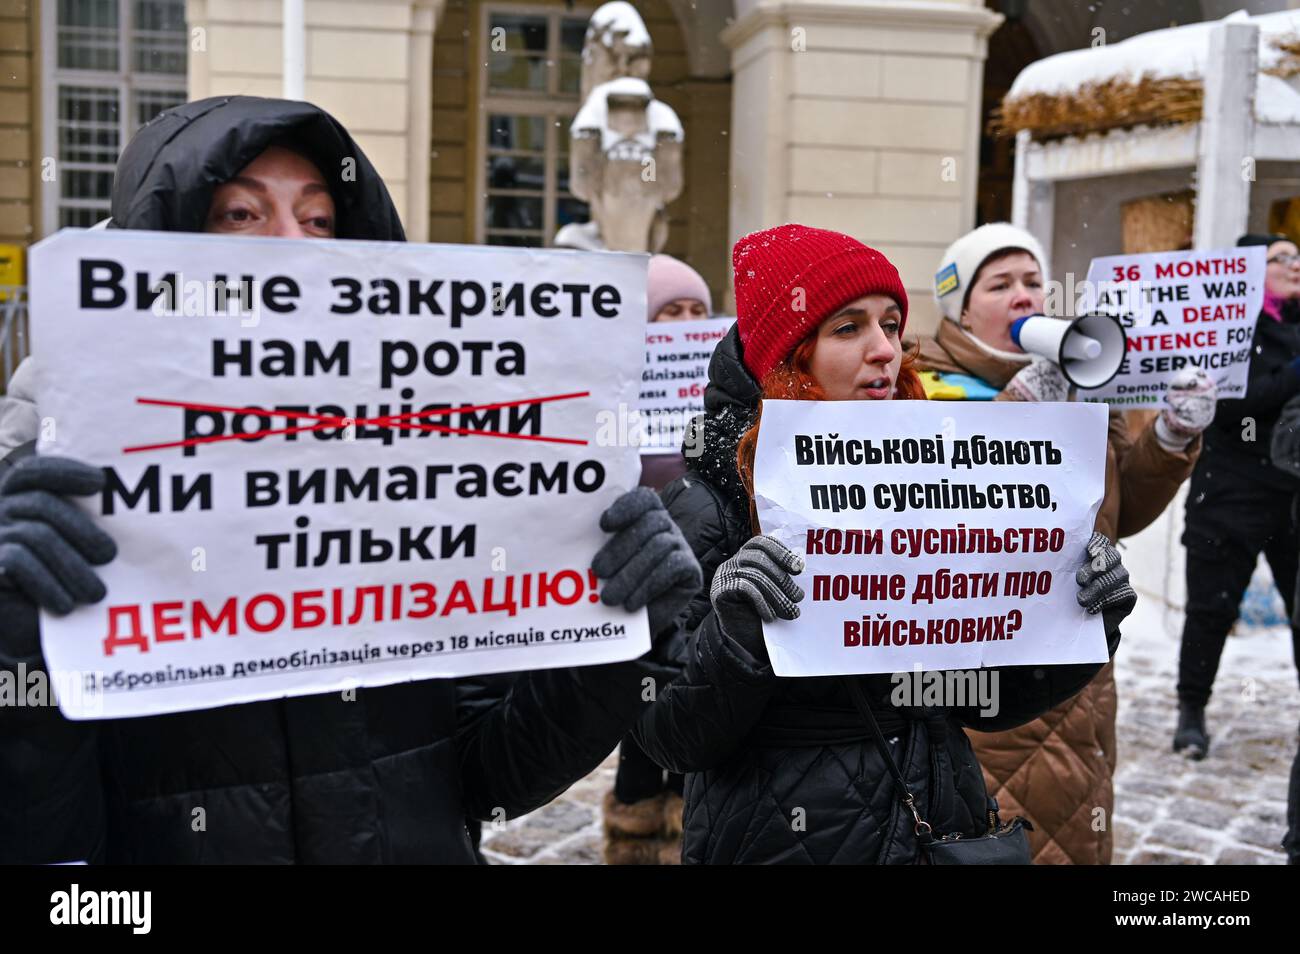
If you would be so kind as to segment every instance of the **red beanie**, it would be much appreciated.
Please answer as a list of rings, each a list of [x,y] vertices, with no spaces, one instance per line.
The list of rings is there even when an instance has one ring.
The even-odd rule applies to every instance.
[[[848,303],[869,294],[884,294],[894,299],[902,310],[902,327],[907,319],[908,299],[897,269],[879,252],[844,234],[796,224],[788,224],[748,234],[738,241],[733,250],[734,286],[740,339],[744,350],[744,364],[760,381],[829,316]],[[800,302],[803,310],[794,310]]]

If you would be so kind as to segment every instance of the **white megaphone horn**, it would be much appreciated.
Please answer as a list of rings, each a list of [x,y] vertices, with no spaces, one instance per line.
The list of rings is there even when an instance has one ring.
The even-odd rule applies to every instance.
[[[1041,356],[1059,365],[1064,375],[1071,384],[1080,389],[1098,388],[1109,382],[1118,372],[1127,352],[1127,339],[1122,325],[1116,316],[1093,314],[1070,320],[1034,315],[1016,320],[1011,326],[1011,338],[1023,351]]]

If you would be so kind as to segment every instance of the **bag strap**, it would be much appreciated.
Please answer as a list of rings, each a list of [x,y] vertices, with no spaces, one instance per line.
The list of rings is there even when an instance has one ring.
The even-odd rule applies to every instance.
[[[913,797],[897,764],[857,680],[846,676],[842,680],[854,705],[871,730],[875,742],[901,794],[900,799],[914,817],[914,834],[923,841],[929,841],[932,836],[932,826],[920,816]]]

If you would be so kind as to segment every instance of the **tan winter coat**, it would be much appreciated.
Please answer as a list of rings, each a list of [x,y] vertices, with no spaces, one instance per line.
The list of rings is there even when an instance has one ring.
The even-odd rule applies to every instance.
[[[997,799],[1004,819],[1022,813],[1036,825],[1029,841],[1037,864],[1109,864],[1112,856],[1113,777],[1116,761],[1116,687],[1112,664],[1105,667],[1083,691],[1030,724],[1003,733],[968,733],[984,772],[989,793]],[[1111,410],[1105,492],[1095,527],[1114,541],[1141,531],[1162,513],[1192,469],[1202,446],[1199,437],[1182,453],[1170,453],[1156,441],[1154,415],[1130,411],[1128,417]],[[968,374],[1000,390],[1025,365],[984,352],[954,323],[943,319],[934,338],[921,341],[918,370]],[[1015,400],[1004,392],[996,400]]]

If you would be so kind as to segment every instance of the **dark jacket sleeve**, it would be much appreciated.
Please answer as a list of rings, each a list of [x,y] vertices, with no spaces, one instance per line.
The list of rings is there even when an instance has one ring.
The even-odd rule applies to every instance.
[[[1270,451],[1274,466],[1293,476],[1300,477],[1300,397],[1289,400],[1283,408],[1273,429]]]
[[[770,665],[762,665],[723,632],[715,614],[710,612],[693,634],[688,647],[688,661],[683,675],[665,689],[640,719],[634,731],[638,743],[653,760],[670,771],[680,773],[702,771],[721,763],[740,747],[761,716],[777,685]]]
[[[1300,393],[1300,375],[1290,365],[1290,354],[1274,356],[1274,360],[1260,361],[1258,353],[1250,364],[1245,392],[1242,397],[1220,400],[1216,412],[1216,422],[1232,421],[1238,429],[1241,417],[1271,417],[1289,400]],[[1264,333],[1257,329],[1254,344],[1260,347],[1260,338]],[[1279,348],[1266,339],[1265,348]],[[1268,317],[1261,315],[1260,322],[1271,321]]]
[[[1080,691],[1100,672],[1104,664],[1075,664],[1073,665],[1002,667],[994,670],[998,675],[998,694],[1000,705],[995,715],[983,716],[979,707],[965,707],[953,710],[961,725],[977,731],[993,732],[1011,729],[1030,723]]]
[[[682,646],[683,674],[664,690],[636,724],[636,739],[649,756],[670,771],[681,773],[704,770],[726,759],[741,745],[758,720],[778,684],[769,664],[761,662],[724,632],[709,601],[710,582],[721,563],[732,556],[747,533],[747,515],[731,512],[718,494],[704,482],[689,476],[664,490],[665,505],[685,535],[702,567],[703,587],[678,625],[677,643]]]
[[[503,695],[495,698],[471,679],[458,684],[458,726],[455,741],[460,768],[465,813],[468,817],[489,820],[499,808],[510,818],[531,811],[547,803],[599,765],[631,727],[652,694],[646,689],[672,677],[672,670],[647,658],[635,661],[605,665],[534,671],[518,674]]]
[[[66,720],[54,703],[39,644],[39,629],[35,608],[17,591],[0,588],[0,864],[47,864],[76,861],[98,862],[104,860],[105,834],[103,788],[99,767],[96,722]],[[4,698],[12,690],[13,699]],[[16,704],[20,695],[24,704]]]
[[[1104,663],[1002,667],[993,670],[998,674],[997,690],[999,703],[998,712],[984,717],[979,706],[956,707],[951,711],[962,725],[975,731],[994,732],[1013,729],[1033,721],[1083,690],[1104,667]],[[1122,636],[1117,628],[1107,634],[1108,651],[1112,660]]]
[[[622,664],[531,672],[515,675],[508,691],[503,690],[498,676],[495,692],[478,680],[458,681],[458,749],[467,816],[492,819],[494,809],[503,808],[509,817],[530,811],[549,801],[592,770],[614,749],[654,698],[662,698],[685,665],[688,638],[708,602],[708,581],[717,565],[724,529],[714,513],[700,520],[715,504],[708,487],[689,476],[671,483],[660,496],[701,563],[706,582],[701,596],[697,596],[672,624],[653,636],[654,650],[638,661]]]
[[[1158,415],[1152,414],[1135,438],[1130,436],[1127,422],[1121,413],[1111,411],[1108,441],[1115,453],[1118,472],[1119,507],[1117,537],[1122,539],[1140,532],[1161,515],[1176,495],[1183,482],[1190,476],[1201,450],[1202,440],[1198,435],[1183,451],[1173,452],[1161,446],[1156,436],[1155,422]]]

